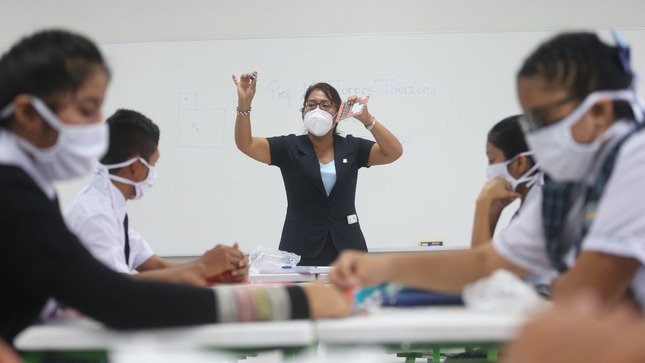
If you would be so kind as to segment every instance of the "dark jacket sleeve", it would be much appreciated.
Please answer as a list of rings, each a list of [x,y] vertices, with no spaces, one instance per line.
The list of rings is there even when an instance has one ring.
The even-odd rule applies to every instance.
[[[357,160],[360,167],[367,167],[371,150],[375,142],[373,141],[361,138],[355,137],[351,135],[347,135],[346,140],[352,145],[358,156]]]
[[[217,314],[214,292],[210,290],[176,285],[135,281],[111,270],[95,260],[67,228],[55,203],[50,202],[35,186],[27,184],[15,189],[2,203],[6,213],[3,219],[4,260],[11,265],[12,278],[19,279],[26,293],[33,296],[51,296],[95,319],[115,328],[139,328],[207,323],[215,322]]]
[[[289,135],[272,137],[267,138],[269,144],[271,159],[271,164],[279,167],[283,166],[288,160],[288,155],[289,147],[294,141],[296,136],[293,134]]]

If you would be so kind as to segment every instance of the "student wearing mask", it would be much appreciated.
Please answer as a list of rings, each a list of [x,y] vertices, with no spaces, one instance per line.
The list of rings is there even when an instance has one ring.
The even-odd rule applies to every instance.
[[[488,180],[484,185],[477,199],[474,220],[471,245],[475,247],[491,241],[502,211],[514,200],[519,198],[521,203],[514,217],[519,214],[523,205],[540,193],[543,176],[533,159],[527,145],[519,123],[520,116],[516,115],[504,119],[497,123],[487,134],[486,153],[488,160],[487,176]]]
[[[35,322],[47,298],[51,297],[111,327],[125,329],[179,326],[248,320],[292,319],[344,315],[347,311],[345,300],[336,290],[320,285],[281,287],[243,287],[210,289],[155,282],[136,281],[110,269],[92,257],[66,225],[60,212],[53,183],[78,177],[93,171],[108,145],[108,129],[101,117],[101,109],[109,78],[109,71],[98,48],[86,38],[66,31],[52,30],[35,33],[17,42],[0,59],[0,206],[0,284],[4,287],[0,305],[0,338],[9,342],[26,327]]]
[[[138,279],[150,279],[201,285],[206,278],[223,282],[243,282],[248,274],[248,265],[245,257],[236,245],[232,247],[219,245],[207,252],[198,260],[185,264],[174,263],[155,254],[144,238],[131,227],[126,210],[126,201],[140,199],[153,185],[156,174],[155,168],[160,156],[158,146],[160,135],[159,127],[145,116],[135,111],[121,109],[106,120],[109,128],[110,141],[108,149],[90,185],[78,194],[65,211],[65,219],[68,225],[94,257],[117,272],[123,273],[140,272],[131,276]],[[205,276],[194,275],[196,262],[203,264],[205,268]]]
[[[426,255],[370,256],[350,251],[340,257],[332,274],[333,281],[340,286],[367,285],[389,281],[446,292],[460,293],[464,286],[501,268],[509,270],[521,276],[534,274],[555,279],[551,287],[551,296],[557,303],[583,291],[591,290],[601,298],[604,306],[612,307],[624,299],[633,299],[642,308],[645,304],[645,204],[640,199],[645,193],[645,133],[640,125],[643,116],[637,96],[632,86],[633,76],[629,62],[629,50],[619,41],[617,46],[609,46],[592,33],[563,33],[547,41],[528,57],[520,69],[517,78],[517,93],[524,113],[521,122],[530,150],[547,177],[540,196],[526,204],[514,223],[488,243],[471,250]]]
[[[288,206],[279,249],[301,255],[300,265],[329,265],[343,249],[367,250],[355,206],[355,195],[359,168],[392,163],[402,155],[403,149],[396,137],[371,115],[365,104],[361,114],[355,116],[372,134],[377,142],[351,136],[343,137],[335,133],[336,125],[335,119],[342,101],[336,89],[326,83],[318,83],[311,86],[305,92],[301,115],[307,134],[298,136],[292,135],[265,138],[253,136],[250,122],[251,104],[256,91],[257,75],[243,74],[238,81],[233,75],[238,95],[238,111],[235,128],[235,139],[238,149],[259,162],[280,167],[285,185]],[[356,95],[347,99],[352,106],[356,101]]]

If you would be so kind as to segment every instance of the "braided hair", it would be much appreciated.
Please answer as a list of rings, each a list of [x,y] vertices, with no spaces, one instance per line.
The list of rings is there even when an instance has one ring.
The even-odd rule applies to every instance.
[[[517,78],[530,77],[541,77],[551,85],[560,88],[566,89],[570,96],[581,100],[591,93],[598,90],[610,90],[627,89],[632,85],[633,75],[630,66],[621,60],[621,52],[625,52],[624,48],[610,46],[602,42],[596,34],[585,32],[560,33],[544,43],[525,60],[518,73]],[[622,118],[633,117],[632,110],[625,101],[614,101],[614,115],[616,119]]]

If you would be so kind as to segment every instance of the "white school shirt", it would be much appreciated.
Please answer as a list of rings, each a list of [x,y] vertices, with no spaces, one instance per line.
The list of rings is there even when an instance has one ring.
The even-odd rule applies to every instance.
[[[36,184],[47,196],[50,200],[54,200],[56,196],[55,190],[52,183],[37,167],[33,161],[32,157],[28,155],[26,151],[19,145],[18,136],[11,132],[3,128],[0,128],[0,163],[7,165],[12,165],[21,168]]]
[[[531,201],[541,197],[543,181],[543,174],[539,171],[539,181],[530,187],[524,199],[508,224],[499,231],[496,235],[503,233],[515,223],[523,212],[526,205],[531,204]],[[550,275],[542,276],[536,273],[532,273],[524,278],[524,281],[533,286],[541,292],[548,289],[554,277]]]
[[[516,218],[523,213],[524,206],[528,204],[533,200],[537,198],[541,195],[542,191],[542,187],[544,183],[544,177],[542,172],[538,172],[538,175],[535,177],[539,179],[535,184],[530,187],[524,199],[518,209],[516,213]],[[509,226],[512,224],[515,218],[513,218],[509,224]]]
[[[645,307],[645,132],[641,131],[629,138],[623,145],[618,155],[611,177],[606,185],[604,193],[598,204],[595,219],[582,243],[581,250],[637,259],[641,264],[631,283],[631,288],[641,307]],[[542,204],[542,193],[527,202],[517,220],[493,239],[493,246],[500,255],[510,262],[529,271],[535,275],[557,277],[560,273],[551,265],[546,249],[546,241],[543,229]],[[626,121],[618,121],[607,130],[604,136],[604,142],[595,161],[587,183],[591,186],[606,155],[620,138],[633,129],[634,124]],[[584,190],[578,189],[574,204],[566,217],[563,233],[566,240],[573,241],[580,235],[583,221]],[[576,251],[571,247],[563,260],[571,268],[575,263]]]
[[[127,265],[125,259],[125,231],[123,222],[126,214],[126,200],[122,193],[115,187],[105,172],[97,172],[90,185],[78,194],[64,212],[64,217],[69,228],[78,236],[80,240],[96,259],[119,273],[129,273],[133,271],[155,254],[144,238],[129,225],[130,258]]]

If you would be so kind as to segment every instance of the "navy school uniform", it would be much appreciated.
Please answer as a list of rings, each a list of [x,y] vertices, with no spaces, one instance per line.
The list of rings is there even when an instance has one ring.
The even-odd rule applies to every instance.
[[[279,249],[303,256],[302,264],[327,265],[333,261],[339,252],[345,249],[368,250],[355,207],[355,196],[359,168],[367,167],[370,151],[375,142],[350,135],[344,137],[334,134],[334,160],[336,171],[336,181],[329,195],[325,191],[320,171],[320,165],[308,135],[292,135],[268,138],[271,157],[271,164],[279,167],[283,177],[288,203]]]

